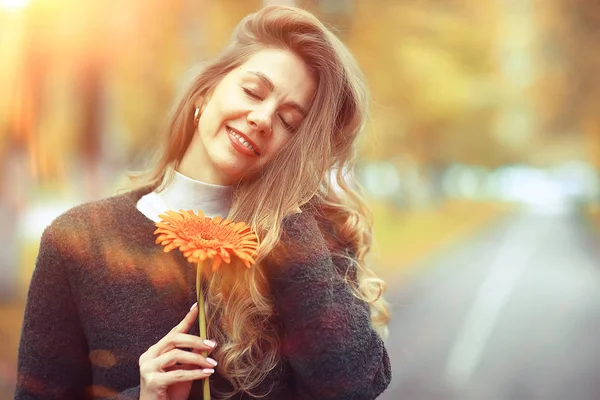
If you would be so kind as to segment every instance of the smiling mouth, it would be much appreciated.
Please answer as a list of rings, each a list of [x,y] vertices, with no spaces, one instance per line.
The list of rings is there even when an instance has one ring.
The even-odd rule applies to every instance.
[[[247,141],[244,137],[237,132],[231,128],[227,126],[226,128],[228,132],[236,138],[239,143],[248,149],[253,152],[258,156],[260,156],[260,153],[256,150],[254,146]]]

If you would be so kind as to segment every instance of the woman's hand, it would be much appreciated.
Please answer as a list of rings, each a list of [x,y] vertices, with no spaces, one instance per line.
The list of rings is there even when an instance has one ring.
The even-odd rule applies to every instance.
[[[140,400],[187,400],[194,380],[206,378],[213,374],[216,361],[201,355],[200,351],[209,351],[214,348],[215,343],[187,333],[197,320],[198,312],[197,304],[194,304],[183,320],[165,336],[139,357],[140,375]],[[183,350],[181,348],[191,348],[192,352]]]

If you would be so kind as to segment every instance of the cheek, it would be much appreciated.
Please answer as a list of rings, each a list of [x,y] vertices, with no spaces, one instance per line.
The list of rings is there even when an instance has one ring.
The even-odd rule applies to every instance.
[[[215,107],[218,111],[221,116],[227,118],[233,116],[237,116],[241,113],[248,108],[245,98],[231,90],[230,89],[229,94],[221,94],[216,102]]]
[[[285,145],[287,141],[288,140],[282,139],[275,142],[273,148],[273,152],[279,152]]]
[[[214,136],[217,132],[222,122],[222,117],[219,109],[213,101],[210,104],[206,106],[201,115],[198,127],[200,135],[204,137],[210,137]]]
[[[285,135],[274,137],[272,139],[269,145],[269,149],[268,150],[269,154],[269,158],[273,157],[274,155],[282,150],[290,139],[290,138],[286,132]]]

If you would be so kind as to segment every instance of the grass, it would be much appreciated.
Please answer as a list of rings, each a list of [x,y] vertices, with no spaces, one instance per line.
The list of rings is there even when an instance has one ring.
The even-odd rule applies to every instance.
[[[398,272],[407,273],[421,259],[441,248],[459,241],[508,212],[511,208],[505,204],[490,202],[477,202],[462,200],[452,200],[435,209],[427,209],[411,212],[403,212],[383,203],[371,203],[374,214],[375,245],[374,249],[375,255],[373,261],[378,272],[383,276],[388,276]]]

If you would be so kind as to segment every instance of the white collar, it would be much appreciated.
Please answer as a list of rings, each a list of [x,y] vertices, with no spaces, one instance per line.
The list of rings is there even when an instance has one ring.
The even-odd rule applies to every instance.
[[[232,200],[233,190],[232,186],[215,185],[192,179],[174,170],[173,179],[166,185],[162,191],[154,191],[144,196],[138,201],[137,206],[138,210],[152,220],[156,222],[161,219],[157,216],[168,210],[178,211],[181,210],[192,210],[196,211],[200,210],[208,217],[220,216],[224,218],[228,215]],[[164,176],[167,179],[168,174]]]

